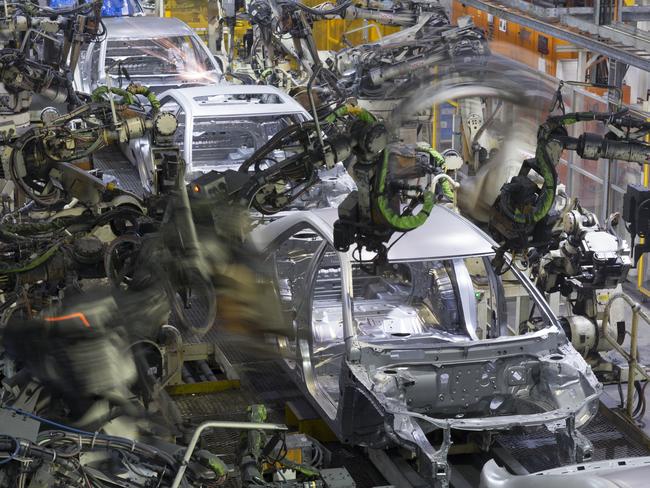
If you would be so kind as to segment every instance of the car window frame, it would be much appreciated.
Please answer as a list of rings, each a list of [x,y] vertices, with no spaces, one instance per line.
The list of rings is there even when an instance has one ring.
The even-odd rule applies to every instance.
[[[183,35],[166,36],[169,37],[187,37],[191,38],[194,48],[201,50],[211,64],[211,69],[207,69],[206,72],[216,74],[219,82],[223,79],[223,74],[215,58],[203,41],[195,32],[191,31]],[[101,42],[101,50],[98,64],[99,66],[99,79],[95,84],[105,84],[105,79],[106,59],[107,49],[109,41],[117,41],[115,42],[143,39],[147,38],[125,38],[121,37],[111,38],[107,35]]]
[[[352,303],[353,298],[352,277],[352,257],[350,251],[346,253],[338,253],[342,265],[341,276],[346,282],[342,284],[342,298],[344,329],[344,335],[346,346],[346,359],[353,360],[359,355],[359,349],[363,346],[367,346],[386,350],[397,349],[415,349],[424,347],[422,343],[380,341],[366,344],[360,341],[354,323]],[[522,335],[500,335],[499,337],[474,340],[469,339],[460,343],[436,343],[435,346],[425,346],[429,348],[457,348],[461,344],[465,347],[480,346],[485,344],[504,343],[529,338],[533,341],[535,336],[544,336],[550,332],[555,332],[565,337],[565,333],[560,325],[559,321],[544,298],[531,281],[516,267],[512,266],[511,271],[535,303],[540,313],[545,315],[548,325],[540,330]],[[295,233],[301,228],[308,228],[320,235],[327,243],[333,246],[333,242],[327,230],[320,230],[314,223],[307,221],[300,221],[275,235],[267,247],[268,250],[282,240]],[[489,259],[494,255],[478,253],[474,255],[469,255],[440,257],[439,259],[463,259],[469,257],[483,257]],[[502,282],[496,277],[498,284]],[[398,262],[407,262],[412,260],[401,261]],[[311,302],[309,308],[311,312]]]
[[[300,123],[299,119],[304,117],[304,114],[297,112],[279,112],[276,114],[262,114],[248,113],[236,115],[219,115],[218,113],[214,115],[195,115],[192,110],[186,111],[186,132],[184,156],[188,168],[193,168],[193,138],[195,121],[199,119],[208,118],[213,118],[221,121],[232,120],[241,120],[242,118],[265,117],[289,117],[293,123]],[[181,102],[170,95],[168,95],[176,100],[178,105],[181,106]],[[187,119],[191,119],[191,124],[188,124]],[[187,117],[187,113],[191,113],[191,117]],[[188,102],[188,108],[193,107]]]
[[[316,273],[328,246],[334,248],[333,243],[326,234],[320,231],[317,227],[306,221],[301,221],[283,230],[273,237],[265,249],[269,254],[277,251],[288,238],[305,230],[312,231],[322,239],[306,271],[308,290],[306,294],[306,300],[302,300],[296,307],[296,337],[295,360],[303,375],[305,385],[311,395],[327,401],[325,412],[331,419],[336,418],[337,406],[318,383],[314,371],[312,320],[313,289]],[[336,251],[342,266],[341,276],[342,280],[342,306],[350,297],[343,282],[344,268],[343,257],[348,254]],[[344,329],[344,338],[348,337],[345,331],[346,324],[345,311],[343,311]],[[343,360],[347,359],[347,349]],[[349,302],[346,308],[350,309],[351,304]],[[346,272],[351,273],[349,265]],[[349,284],[351,279],[350,273],[350,279],[345,281]],[[276,267],[275,274],[279,277]],[[349,327],[350,321],[347,321]]]

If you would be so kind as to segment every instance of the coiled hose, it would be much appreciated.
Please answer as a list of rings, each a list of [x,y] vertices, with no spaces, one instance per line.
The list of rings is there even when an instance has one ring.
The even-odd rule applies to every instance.
[[[383,218],[395,229],[401,231],[409,231],[415,229],[424,224],[431,212],[435,203],[435,198],[433,193],[428,190],[424,192],[424,199],[422,207],[418,213],[414,215],[401,215],[393,211],[390,207],[388,198],[386,195],[386,180],[388,169],[389,152],[385,150],[379,174],[377,206]]]
[[[506,216],[516,223],[526,225],[535,224],[542,220],[549,212],[553,206],[557,189],[557,174],[556,167],[559,161],[564,146],[562,139],[566,137],[566,126],[574,124],[578,122],[598,120],[605,121],[613,116],[609,113],[583,112],[576,112],[557,116],[549,117],[545,123],[540,126],[537,138],[537,145],[534,159],[535,163],[534,169],[542,176],[544,183],[541,193],[532,210],[524,213],[519,209],[513,208],[508,199],[501,200],[501,209]]]
[[[95,102],[102,101],[107,94],[110,93],[123,97],[120,101],[121,104],[133,105],[137,103],[136,95],[143,95],[149,102],[152,109],[152,115],[155,115],[160,109],[161,105],[155,93],[154,93],[147,87],[136,84],[130,84],[126,89],[115,87],[100,86],[93,91],[91,95],[91,100]]]

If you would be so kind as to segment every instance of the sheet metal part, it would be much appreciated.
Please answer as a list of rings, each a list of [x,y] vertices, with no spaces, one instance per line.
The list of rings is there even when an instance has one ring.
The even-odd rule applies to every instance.
[[[558,458],[558,453],[556,447],[556,439],[548,433],[540,431],[530,433],[525,436],[514,433],[501,433],[496,438],[496,444],[506,449],[513,458],[517,461],[530,473],[551,469],[567,462]],[[592,443],[594,447],[592,459],[597,461],[650,455],[650,449],[632,439],[622,431],[601,411],[581,431]]]

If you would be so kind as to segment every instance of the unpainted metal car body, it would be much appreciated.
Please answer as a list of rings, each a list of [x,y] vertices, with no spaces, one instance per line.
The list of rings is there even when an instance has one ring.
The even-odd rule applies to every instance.
[[[241,164],[278,132],[294,124],[298,124],[311,120],[311,116],[296,100],[277,88],[266,85],[243,85],[222,83],[217,85],[201,86],[168,90],[160,95],[161,110],[174,114],[179,122],[174,142],[179,146],[186,165],[186,181],[190,181],[210,171],[238,170]],[[302,196],[303,202],[320,206],[333,206],[354,188],[354,183],[340,163],[331,170],[319,172],[321,183]],[[141,138],[131,141],[125,151],[130,161],[139,168],[141,180],[146,189],[151,187],[154,171],[149,139]],[[291,154],[291,147],[286,147],[271,154],[273,161],[281,161]]]
[[[170,88],[186,86],[212,84],[221,81],[222,72],[215,58],[197,34],[187,25],[178,19],[147,16],[105,18],[103,22],[107,31],[106,35],[102,40],[90,43],[88,47],[82,54],[75,76],[75,83],[78,91],[90,93],[99,86],[106,85],[108,68],[112,87],[126,87],[131,81],[146,86],[158,93]]]
[[[594,416],[602,387],[580,354],[573,348],[546,302],[528,279],[514,267],[508,276],[526,292],[531,309],[523,313],[535,330],[522,335],[509,335],[508,330],[518,330],[513,303],[507,303],[503,282],[490,265],[495,245],[483,232],[452,211],[437,205],[425,225],[411,232],[394,236],[388,246],[388,263],[375,265],[363,251],[337,252],[333,246],[333,225],[338,213],[333,209],[291,213],[252,232],[253,242],[270,253],[286,318],[292,322],[296,336],[279,342],[290,374],[342,442],[382,449],[400,446],[413,453],[420,474],[430,486],[448,486],[447,455],[453,431],[491,432],[516,428],[547,428],[557,434],[560,448],[578,460],[590,458],[591,444],[576,430]]]
[[[304,122],[311,119],[310,114],[296,101],[284,92],[274,87],[265,85],[247,85],[221,84],[217,85],[169,90],[160,95],[162,110],[174,113],[180,123],[175,142],[181,147],[186,166],[188,179],[213,170],[223,171],[229,169],[235,170],[262,145],[278,132],[290,125]],[[283,158],[283,154],[274,154],[274,157]]]

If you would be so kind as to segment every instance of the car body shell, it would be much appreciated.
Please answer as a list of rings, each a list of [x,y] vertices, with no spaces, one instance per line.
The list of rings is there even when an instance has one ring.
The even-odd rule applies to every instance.
[[[235,121],[249,117],[295,115],[297,122],[303,122],[311,119],[310,114],[294,99],[284,92],[272,86],[266,85],[247,85],[221,84],[220,85],[202,86],[169,90],[161,94],[160,99],[164,109],[165,104],[171,101],[175,102],[185,114],[185,125],[183,137],[183,154],[188,174],[199,170],[193,166],[192,142],[195,120],[199,118],[213,118],[217,120],[230,120]],[[263,95],[272,96],[277,103],[250,103],[246,101],[237,99],[237,97],[246,95],[258,96]],[[206,172],[213,170],[237,169],[239,165],[234,166],[222,165],[211,166],[207,165],[202,167],[199,171]],[[203,103],[198,101],[206,97],[224,97],[224,101],[220,103]]]
[[[83,53],[75,74],[75,84],[78,91],[90,93],[99,86],[106,85],[106,76],[105,72],[107,43],[113,41],[131,41],[178,37],[188,37],[205,58],[208,65],[204,74],[199,79],[186,79],[173,75],[161,75],[157,73],[151,73],[143,77],[133,77],[133,81],[141,83],[158,93],[170,88],[200,84],[211,84],[221,81],[222,72],[215,58],[201,39],[188,25],[178,19],[149,16],[133,16],[105,18],[103,22],[107,30],[106,36],[100,41],[90,43]],[[98,62],[92,61],[96,53]]]
[[[643,488],[647,486],[650,475],[650,457],[639,457],[607,460],[561,467],[525,475],[513,475],[493,460],[488,461],[482,470],[479,488],[565,488],[569,485],[573,488]]]
[[[300,285],[307,295],[306,302],[293,308],[289,314],[294,325],[295,337],[279,341],[289,373],[342,442],[384,449],[398,445],[413,451],[417,457],[421,475],[433,486],[445,486],[448,481],[447,455],[451,430],[490,432],[514,428],[544,428],[576,438],[575,428],[589,421],[595,413],[602,387],[584,360],[571,345],[545,300],[525,276],[514,268],[512,272],[547,320],[548,326],[523,335],[509,336],[502,324],[498,337],[478,340],[468,326],[466,337],[452,336],[433,331],[429,336],[402,334],[377,335],[377,339],[360,336],[357,328],[361,317],[355,317],[353,252],[337,253],[340,264],[340,324],[337,316],[328,324],[312,312],[320,259],[324,261],[327,247],[333,249],[333,224],[337,217],[336,209],[294,212],[253,231],[252,240],[259,248],[271,253],[280,283],[284,282],[283,274],[300,262],[293,256],[284,271],[278,253],[292,235],[305,240],[287,255],[296,256],[313,235],[323,242]],[[393,238],[388,247],[388,262],[394,266],[429,260],[457,260],[469,257],[487,260],[494,255],[494,242],[481,231],[459,215],[441,206],[436,206],[426,224],[415,230]],[[320,383],[317,370],[338,354],[342,358],[338,369],[334,368],[334,384]],[[317,356],[316,337],[336,337],[331,356]],[[458,301],[471,301],[475,292],[471,282],[462,283],[458,274]],[[442,444],[435,450],[426,436],[435,429],[444,432]],[[497,398],[516,407],[504,413],[489,413]],[[485,409],[464,416],[479,405],[490,405]],[[525,410],[535,404],[534,412]]]
[[[296,100],[277,88],[266,85],[237,85],[225,84],[200,86],[168,90],[159,96],[163,111],[169,111],[184,121],[179,127],[175,142],[179,144],[186,167],[186,181],[191,181],[202,174],[213,171],[238,170],[242,161],[223,161],[214,156],[214,162],[195,164],[193,148],[195,133],[195,120],[209,120],[224,131],[245,129],[253,133],[265,134],[263,138],[257,141],[258,146],[265,143],[267,138],[273,135],[261,130],[256,130],[257,119],[285,119],[297,124],[311,120],[311,116]],[[291,207],[295,208],[336,206],[351,191],[355,189],[355,184],[340,163],[330,170],[319,170],[319,182],[303,194]],[[150,142],[149,138],[143,137],[131,141],[123,147],[123,151],[131,162],[138,169],[141,182],[146,191],[151,192],[154,169]],[[260,98],[266,101],[259,104]]]
[[[199,169],[194,166],[192,149],[193,143],[194,125],[196,118],[209,118],[218,121],[231,121],[235,123],[248,117],[263,116],[295,116],[297,122],[309,120],[310,116],[306,110],[291,97],[277,88],[265,85],[237,85],[224,83],[216,85],[200,86],[168,90],[159,95],[162,111],[168,111],[183,119],[176,136],[176,141],[182,148],[182,154],[186,167],[186,180],[197,173],[204,173],[214,170],[238,169],[239,164],[231,165],[202,165]],[[133,165],[137,166],[144,189],[150,192],[154,172],[150,140],[146,137],[131,140],[123,150]],[[272,96],[279,103],[248,103],[236,98],[250,96]],[[205,103],[200,101],[220,96],[224,103]]]

